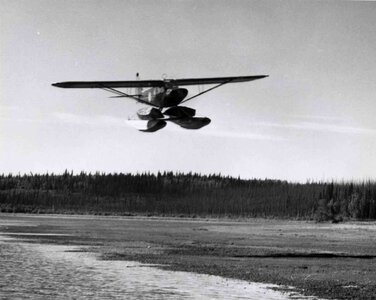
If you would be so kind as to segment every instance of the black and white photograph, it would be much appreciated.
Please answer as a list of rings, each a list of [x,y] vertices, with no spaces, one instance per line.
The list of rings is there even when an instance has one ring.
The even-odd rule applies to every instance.
[[[376,1],[242,0],[0,0],[0,299],[232,299],[275,300],[376,299]]]

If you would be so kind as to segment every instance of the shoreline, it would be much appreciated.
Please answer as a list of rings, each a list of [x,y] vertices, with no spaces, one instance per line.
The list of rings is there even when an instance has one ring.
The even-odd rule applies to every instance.
[[[374,253],[376,222],[367,222],[353,221],[336,224],[307,221],[268,219],[248,219],[244,220],[220,219],[144,217],[140,216],[130,217],[119,216],[6,214],[1,213],[1,221],[18,226],[0,226],[0,230],[9,235],[16,232],[27,233],[26,239],[33,238],[34,242],[73,245],[84,245],[86,251],[95,252],[102,260],[129,260],[160,265],[159,268],[177,271],[186,271],[213,275],[250,281],[292,286],[302,294],[332,299],[372,299],[376,293],[376,273]],[[324,257],[325,253],[335,255],[332,257]],[[38,236],[39,232],[52,235]]]

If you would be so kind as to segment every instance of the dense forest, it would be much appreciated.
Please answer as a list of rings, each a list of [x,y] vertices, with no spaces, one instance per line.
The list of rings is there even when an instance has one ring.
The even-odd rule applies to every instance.
[[[0,212],[7,212],[98,214],[180,216],[193,217],[197,216],[226,217],[267,217],[313,219],[320,221],[340,221],[346,219],[376,219],[376,182],[369,181],[359,182],[309,182],[302,184],[276,180],[262,180],[258,179],[246,180],[218,175],[187,174],[168,172],[153,174],[149,173],[137,174],[104,174],[100,173],[90,174],[82,173],[75,175],[67,171],[63,174],[0,175]]]

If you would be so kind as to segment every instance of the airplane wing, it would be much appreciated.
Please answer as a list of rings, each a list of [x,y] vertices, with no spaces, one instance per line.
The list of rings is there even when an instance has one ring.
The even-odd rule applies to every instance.
[[[138,80],[134,81],[76,81],[62,82],[51,84],[56,87],[67,88],[138,88],[157,87],[161,87],[165,86],[166,81],[160,80]],[[242,82],[252,81],[266,77],[269,75],[257,75],[255,76],[248,76],[226,77],[202,78],[181,79],[177,79],[165,80],[172,82],[178,86],[191,85],[219,84]]]
[[[181,79],[172,80],[175,84],[179,86],[188,85],[195,85],[216,84],[222,84],[227,83],[244,82],[251,81],[268,77],[268,75],[258,75],[254,76],[245,76],[229,77],[225,77],[203,78]]]
[[[164,81],[160,80],[137,80],[135,81],[79,81],[61,82],[52,84],[53,86],[63,88],[119,88],[127,88],[160,87],[164,87]]]

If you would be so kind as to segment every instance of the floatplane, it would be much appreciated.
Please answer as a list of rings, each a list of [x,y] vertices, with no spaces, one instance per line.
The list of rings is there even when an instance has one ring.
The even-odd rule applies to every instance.
[[[170,79],[154,80],[140,80],[137,72],[136,80],[126,81],[73,81],[53,83],[52,86],[63,88],[98,88],[113,93],[118,98],[123,97],[132,99],[147,106],[137,111],[137,115],[140,120],[147,121],[147,128],[139,131],[150,132],[155,132],[165,127],[168,122],[172,122],[186,129],[199,129],[209,124],[212,121],[207,117],[196,117],[196,110],[183,105],[182,104],[226,84],[245,82],[261,79],[269,75],[244,76],[228,77],[198,78]],[[215,85],[188,98],[188,89],[181,87],[194,85],[200,86],[205,85]],[[131,89],[135,93],[129,93],[119,90],[121,88]]]

